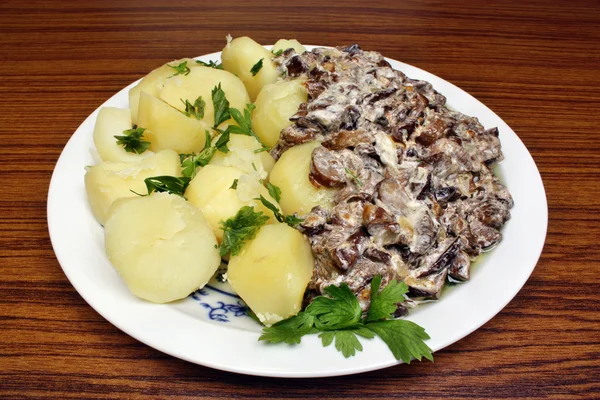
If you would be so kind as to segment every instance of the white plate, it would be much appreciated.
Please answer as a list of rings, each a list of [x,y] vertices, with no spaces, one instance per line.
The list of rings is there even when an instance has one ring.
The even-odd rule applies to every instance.
[[[384,368],[398,363],[384,343],[377,339],[363,341],[364,351],[346,360],[332,345],[324,349],[316,335],[305,337],[300,345],[272,345],[258,342],[260,327],[241,312],[239,299],[219,291],[224,287],[214,286],[176,303],[159,305],[139,300],[130,293],[105,256],[102,227],[96,222],[89,209],[84,186],[84,166],[94,164],[90,151],[93,147],[92,131],[99,110],[95,110],[80,126],[66,145],[55,167],[48,194],[48,222],[50,235],[57,258],[69,280],[80,294],[98,313],[127,334],[156,349],[184,360],[218,369],[247,374],[282,377],[317,377],[349,374]],[[533,271],[542,250],[547,228],[547,203],[541,178],[532,157],[512,129],[486,106],[462,90],[442,79],[412,66],[392,60],[388,60],[394,68],[401,70],[409,77],[427,80],[448,99],[448,106],[479,119],[486,128],[498,127],[505,158],[498,170],[503,181],[513,195],[515,203],[511,218],[503,229],[503,241],[475,267],[470,281],[444,293],[441,300],[413,310],[408,318],[426,329],[431,338],[427,343],[435,352],[453,343],[480,327],[495,315],[516,295]],[[134,83],[104,102],[103,106],[128,107],[128,92]],[[220,52],[198,58],[204,61],[220,60]]]

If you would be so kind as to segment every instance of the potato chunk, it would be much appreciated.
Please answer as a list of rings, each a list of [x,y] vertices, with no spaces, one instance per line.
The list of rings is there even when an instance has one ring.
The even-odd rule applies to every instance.
[[[265,179],[272,169],[275,162],[274,158],[270,155],[268,151],[254,152],[264,147],[254,137],[237,134],[232,134],[227,145],[230,151],[226,154],[218,150],[211,159],[210,164],[236,167],[246,173],[251,173],[256,170],[261,174],[261,178]]]
[[[184,101],[187,100],[193,104],[196,99],[201,96],[205,103],[203,122],[210,126],[214,126],[214,108],[211,95],[212,90],[220,84],[223,91],[230,104],[230,107],[236,108],[242,112],[246,106],[250,101],[248,94],[243,82],[237,77],[230,72],[213,68],[202,66],[198,66],[190,70],[189,75],[179,75],[168,80],[164,85],[159,96],[162,100],[181,111],[185,111],[185,106]],[[223,123],[224,127],[235,122],[231,119]]]
[[[312,208],[319,205],[327,209],[332,207],[336,190],[322,187],[317,189],[310,181],[309,176],[312,150],[321,145],[316,141],[311,141],[291,148],[284,152],[273,168],[270,175],[270,182],[281,189],[281,196],[280,205],[285,214],[292,214],[296,212],[300,215],[304,215],[311,211]]]
[[[284,51],[290,48],[293,48],[296,52],[297,54],[301,54],[305,52],[306,48],[302,45],[295,39],[279,39],[274,45],[272,49],[272,50],[275,54],[278,50],[282,50]]]
[[[142,91],[147,93],[154,97],[158,97],[159,93],[167,80],[177,72],[170,66],[177,66],[183,62],[187,62],[187,66],[191,68],[197,65],[193,59],[188,58],[184,58],[179,60],[175,60],[155,69],[149,73],[135,86],[129,91],[129,104],[131,113],[132,123],[137,125],[138,121],[138,107],[140,95]]]
[[[297,112],[300,104],[307,101],[307,93],[306,89],[300,80],[293,80],[291,81],[282,81],[267,85],[263,87],[256,100],[252,120],[252,126],[257,135],[267,146],[272,147],[276,144],[279,139],[281,130],[293,123],[288,119]]]
[[[297,314],[301,309],[302,301],[305,290],[313,274],[314,262],[311,246],[306,238],[298,231],[285,224],[277,223],[263,226],[252,241],[245,244],[240,253],[230,259],[227,275],[228,280],[234,289],[264,324],[268,326],[281,320]]]
[[[220,261],[216,238],[201,212],[179,196],[162,193],[156,193],[146,197],[139,197],[122,203],[114,210],[105,227],[105,245],[107,256],[134,295],[156,303],[165,303],[183,298],[206,284],[218,268]]]
[[[273,54],[258,43],[248,37],[239,37],[234,39],[226,45],[222,52],[222,62],[224,69],[238,76],[244,84],[252,101],[254,101],[264,85],[275,82],[279,76],[275,65],[272,60]],[[253,76],[251,70],[262,58],[262,68]]]
[[[181,168],[178,154],[171,150],[164,150],[137,162],[112,162],[106,161],[89,168],[85,176],[85,185],[89,203],[93,214],[100,224],[104,225],[107,219],[109,207],[116,199],[124,197],[137,197],[131,190],[141,194],[148,193],[143,179],[150,177],[164,175],[181,176]]]
[[[205,131],[211,129],[210,126],[203,121],[185,115],[165,102],[142,91],[140,95],[138,125],[146,129],[143,136],[151,143],[150,150],[155,151],[159,151],[167,149],[172,149],[181,154],[186,154],[200,151],[204,148],[205,142]]]
[[[140,154],[125,151],[123,146],[117,144],[116,135],[122,136],[124,131],[132,128],[132,122],[129,108],[102,107],[98,114],[93,134],[94,143],[99,154],[103,161],[118,161],[122,162],[137,161],[151,156],[153,152],[148,150]]]
[[[260,211],[271,218],[269,222],[274,222],[275,219],[272,212],[262,205],[260,201],[254,200],[261,195],[277,207],[277,202],[268,194],[268,190],[259,182],[259,177],[252,174],[248,175],[239,169],[232,167],[209,164],[198,171],[186,190],[185,195],[189,202],[202,210],[205,217],[212,228],[219,242],[222,240],[223,232],[219,223],[235,215],[242,206],[252,206],[256,211]],[[237,189],[231,188],[233,182],[238,178]]]

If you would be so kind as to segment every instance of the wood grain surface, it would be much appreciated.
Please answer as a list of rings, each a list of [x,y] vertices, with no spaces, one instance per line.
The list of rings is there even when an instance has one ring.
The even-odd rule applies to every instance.
[[[40,1],[2,0],[0,10],[0,398],[311,398],[499,398],[600,399],[600,128],[600,4],[596,0],[546,1],[318,1],[277,3],[266,0],[251,1]],[[266,45],[291,36],[306,44],[340,45],[353,43],[427,70],[463,88],[494,110],[514,129],[534,157],[543,178],[549,203],[549,231],[541,259],[527,284],[502,312],[470,336],[436,353],[435,363],[419,362],[352,376],[322,379],[276,379],[251,377],[214,370],[172,358],[127,336],[97,314],[70,285],[53,253],[46,224],[46,199],[51,173],[62,149],[79,124],[107,98],[162,63],[186,56],[194,56],[222,50],[225,34],[247,35]]]

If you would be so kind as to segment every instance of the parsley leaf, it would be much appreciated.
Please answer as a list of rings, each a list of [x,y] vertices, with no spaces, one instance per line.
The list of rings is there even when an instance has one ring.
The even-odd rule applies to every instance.
[[[432,350],[422,341],[430,338],[423,328],[413,322],[406,320],[385,320],[368,323],[364,325],[378,336],[385,342],[392,352],[396,359],[409,363],[412,358],[416,359],[420,361],[424,357],[433,362]]]
[[[279,208],[265,198],[264,196],[260,195],[260,197],[255,199],[260,201],[265,207],[272,211],[277,221],[288,224],[289,226],[294,227],[299,223],[304,221],[304,219],[297,217],[293,215],[284,216],[279,209]]]
[[[278,202],[282,201],[281,200],[281,189],[275,185],[274,185],[269,182],[268,184],[267,182],[267,187],[269,195]]]
[[[252,112],[255,108],[255,104],[249,103],[244,110],[243,114],[238,110],[234,108],[229,109],[231,116],[236,122],[239,126],[233,125],[229,127],[232,133],[245,135],[249,136],[253,136],[264,147],[260,149],[255,151],[255,153],[262,151],[269,150],[269,147],[264,144],[258,135],[253,131],[251,122],[252,120]]]
[[[224,153],[228,153],[229,151],[227,144],[229,142],[230,136],[230,127],[226,127],[228,128],[224,130],[214,129],[221,133],[221,135],[215,144],[215,148],[220,151]]]
[[[146,185],[147,189],[149,195],[154,192],[167,192],[171,194],[175,194],[183,197],[183,195],[190,181],[189,177],[160,176],[159,176],[146,178],[144,181]]]
[[[256,76],[257,73],[261,70],[263,66],[263,62],[264,58],[262,58],[254,65],[253,65],[250,71],[252,75],[252,76]]]
[[[175,66],[167,64],[168,66],[176,71],[174,74],[168,77],[169,78],[179,75],[188,75],[191,71],[191,70],[187,65],[187,61],[185,61]]]
[[[342,353],[345,358],[347,358],[355,355],[357,351],[362,351],[363,349],[362,345],[356,335],[358,335],[367,338],[372,338],[376,335],[370,331],[361,327],[349,330],[326,331],[319,334],[319,338],[321,338],[323,347],[329,346],[335,338],[335,348]]]
[[[280,49],[274,52],[272,50],[273,55],[276,57],[280,56],[282,55],[284,50],[282,49]]]
[[[335,342],[335,348],[347,358],[364,349],[357,336],[369,339],[379,336],[389,348],[396,359],[409,363],[413,358],[421,361],[423,357],[433,361],[432,351],[423,341],[430,338],[423,328],[408,320],[382,319],[392,317],[392,306],[395,309],[397,303],[404,300],[403,294],[407,291],[406,284],[393,281],[379,293],[379,289],[382,279],[381,275],[376,275],[371,282],[372,302],[366,318],[361,318],[362,311],[357,299],[347,285],[343,282],[339,287],[332,285],[326,288],[324,296],[316,296],[304,311],[295,316],[279,322],[270,327],[263,328],[263,334],[258,338],[267,342],[295,344],[300,343],[303,335],[318,333],[324,348]]]
[[[122,145],[127,152],[140,154],[147,150],[150,145],[149,141],[144,140],[143,134],[146,129],[144,128],[134,126],[134,128],[122,131],[124,135],[117,135],[113,136],[117,139],[117,145]]]
[[[182,168],[182,176],[192,178],[196,176],[196,168],[205,166],[209,163],[218,148],[211,146],[211,137],[209,132],[205,130],[205,147],[200,153],[196,154],[190,154],[180,155],[180,160]]]
[[[195,60],[196,63],[201,65],[204,66],[217,69],[223,69],[223,67],[222,63],[218,63],[212,60],[211,60],[207,63],[200,60]]]
[[[404,294],[408,292],[408,286],[403,282],[397,283],[397,280],[392,280],[380,293],[379,290],[382,278],[380,274],[373,278],[371,285],[371,303],[365,319],[366,322],[390,318],[397,308],[397,304],[405,301]]]
[[[239,254],[244,243],[248,240],[252,240],[258,231],[270,219],[261,212],[256,212],[252,206],[244,206],[237,212],[235,216],[230,218],[225,221],[220,221],[221,228],[223,231],[223,237],[222,244],[220,248],[220,256],[222,257],[229,253],[233,256]]]
[[[315,333],[318,331],[313,327],[314,323],[314,317],[307,313],[301,312],[297,315],[278,322],[269,327],[263,328],[263,332],[259,339],[273,343],[279,343],[284,342],[290,344],[299,344],[301,341],[301,337],[307,334]]]
[[[233,183],[232,184],[229,189],[233,189],[236,190],[237,188],[238,183],[238,179],[234,179]]]
[[[214,87],[211,93],[212,100],[214,107],[214,127],[218,126],[223,122],[230,119],[230,110],[229,106],[230,104],[226,97],[224,92],[221,87],[221,83]]]
[[[192,116],[199,120],[204,118],[205,101],[202,98],[202,96],[200,96],[194,101],[193,105],[189,100],[180,99],[184,105],[185,109],[184,113],[187,117]]]
[[[358,300],[349,288],[345,282],[338,286],[330,285],[323,291],[330,297],[322,296],[316,297],[311,304],[309,304],[305,311],[315,317],[315,327],[321,331],[342,329],[355,326],[360,320],[362,313]]]

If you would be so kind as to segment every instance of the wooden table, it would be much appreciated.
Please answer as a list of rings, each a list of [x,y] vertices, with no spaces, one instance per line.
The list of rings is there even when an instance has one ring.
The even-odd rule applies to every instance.
[[[600,398],[600,147],[598,143],[600,120],[600,4],[593,0],[547,1],[338,1],[277,4],[266,1],[102,1],[70,2],[3,0],[0,9],[0,398],[44,397],[65,398],[265,397],[364,398]],[[468,337],[436,353],[435,363],[414,363],[348,377],[302,380],[258,378],[217,371],[169,357],[127,336],[97,314],[70,285],[53,254],[46,225],[46,198],[51,172],[64,145],[83,119],[114,93],[162,63],[185,56],[194,56],[221,50],[226,34],[250,36],[267,45],[282,37],[296,37],[301,43],[334,45],[360,43],[362,47],[425,69],[463,88],[494,110],[514,129],[534,157],[544,181],[549,205],[549,227],[545,248],[532,277],[513,301],[496,317]]]

